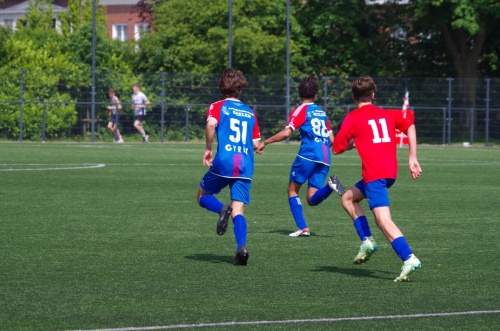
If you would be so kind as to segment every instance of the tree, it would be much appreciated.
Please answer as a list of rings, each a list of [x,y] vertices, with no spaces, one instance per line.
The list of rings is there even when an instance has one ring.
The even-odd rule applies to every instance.
[[[446,47],[448,55],[463,96],[461,100],[464,107],[472,107],[475,103],[475,79],[481,75],[479,68],[484,67],[490,72],[498,72],[499,57],[495,55],[499,48],[497,33],[499,27],[500,11],[500,3],[496,0],[420,0],[415,3],[416,23],[423,32],[430,38],[441,40]]]
[[[154,33],[144,37],[140,43],[140,49],[135,68],[141,71],[157,71],[203,73],[213,73],[220,72],[227,66],[228,44],[228,0],[169,0],[156,2],[152,9]],[[233,66],[248,74],[284,74],[286,66],[286,1],[262,0],[233,1]],[[293,63],[302,62],[296,58],[301,56],[300,47],[293,38],[291,45]],[[296,23],[291,25],[297,27]]]
[[[2,51],[4,55],[2,62],[1,74],[8,88],[0,92],[0,100],[19,101],[19,96],[21,92],[20,79],[21,74],[24,80],[23,89],[24,100],[29,101],[24,105],[23,128],[26,137],[40,137],[43,107],[41,103],[32,103],[33,101],[44,102],[48,103],[46,133],[64,132],[76,123],[76,114],[75,107],[68,93],[60,93],[58,89],[62,85],[68,88],[78,87],[79,77],[77,68],[66,54],[62,50],[62,38],[53,27],[51,3],[47,0],[32,0],[26,15],[22,20],[18,30],[3,41]],[[1,109],[2,128],[5,132],[9,132],[16,138],[19,133],[18,121],[20,117],[18,103],[12,102]],[[68,70],[72,74],[67,74]]]

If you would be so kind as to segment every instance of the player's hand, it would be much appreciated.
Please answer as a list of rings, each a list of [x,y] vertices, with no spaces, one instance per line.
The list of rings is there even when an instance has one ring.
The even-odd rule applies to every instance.
[[[347,150],[353,150],[351,149],[356,148],[355,143],[353,138],[351,138],[346,149]]]
[[[260,142],[260,143],[256,149],[255,150],[256,153],[261,154],[263,151],[266,145],[264,142]]]
[[[422,169],[421,168],[418,161],[415,159],[410,159],[409,162],[409,167],[411,175],[413,179],[416,179],[420,177],[422,173]]]
[[[212,151],[210,150],[206,150],[204,154],[203,161],[203,165],[208,166],[212,166],[213,156]]]

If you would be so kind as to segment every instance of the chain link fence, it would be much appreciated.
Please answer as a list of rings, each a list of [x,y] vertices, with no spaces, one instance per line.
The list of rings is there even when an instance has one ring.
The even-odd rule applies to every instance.
[[[152,142],[203,140],[207,108],[213,102],[222,98],[218,85],[219,75],[199,74],[149,73],[124,74],[108,72],[96,72],[95,103],[92,103],[90,74],[33,70],[1,70],[5,82],[0,88],[0,140],[25,141],[113,141],[113,137],[107,128],[108,120],[108,88],[114,87],[123,107],[120,117],[119,127],[125,141],[143,141],[133,126],[134,118],[131,96],[133,84],[138,83],[151,102],[147,109],[146,119],[143,124]],[[419,143],[438,144],[445,145],[466,142],[488,146],[500,143],[500,79],[406,78],[380,78],[374,78],[377,85],[375,105],[389,109],[402,109],[405,91],[409,91],[411,109],[414,113]],[[262,136],[267,137],[283,129],[291,110],[301,102],[295,90],[303,77],[290,77],[290,91],[286,91],[287,81],[286,76],[246,75],[249,84],[240,99],[253,108],[257,113]],[[338,130],[345,115],[356,107],[352,101],[350,85],[353,78],[317,77],[321,87],[316,100],[328,113],[334,132]],[[299,139],[297,134],[290,139]]]

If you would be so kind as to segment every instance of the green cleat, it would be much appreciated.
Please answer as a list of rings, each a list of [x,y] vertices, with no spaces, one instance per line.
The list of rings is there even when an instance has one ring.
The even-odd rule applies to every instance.
[[[394,282],[409,282],[410,280],[410,275],[418,269],[421,268],[421,263],[419,259],[416,256],[412,255],[408,260],[404,261],[404,263],[400,276],[395,279]]]
[[[374,239],[370,235],[370,237],[363,241],[358,254],[356,256],[353,261],[354,264],[361,264],[368,261],[373,253],[378,250],[378,246]]]

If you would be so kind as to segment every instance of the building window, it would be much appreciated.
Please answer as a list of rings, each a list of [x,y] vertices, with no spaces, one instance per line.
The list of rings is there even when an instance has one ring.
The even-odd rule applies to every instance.
[[[136,41],[142,38],[143,35],[150,32],[150,25],[148,24],[142,23],[139,23],[135,24],[135,34],[134,32],[135,39]]]
[[[128,26],[125,24],[113,24],[112,29],[112,38],[115,39],[122,41],[126,41],[128,38]]]
[[[10,28],[13,32],[15,29],[15,20],[11,19],[4,19],[3,25],[8,28]]]

